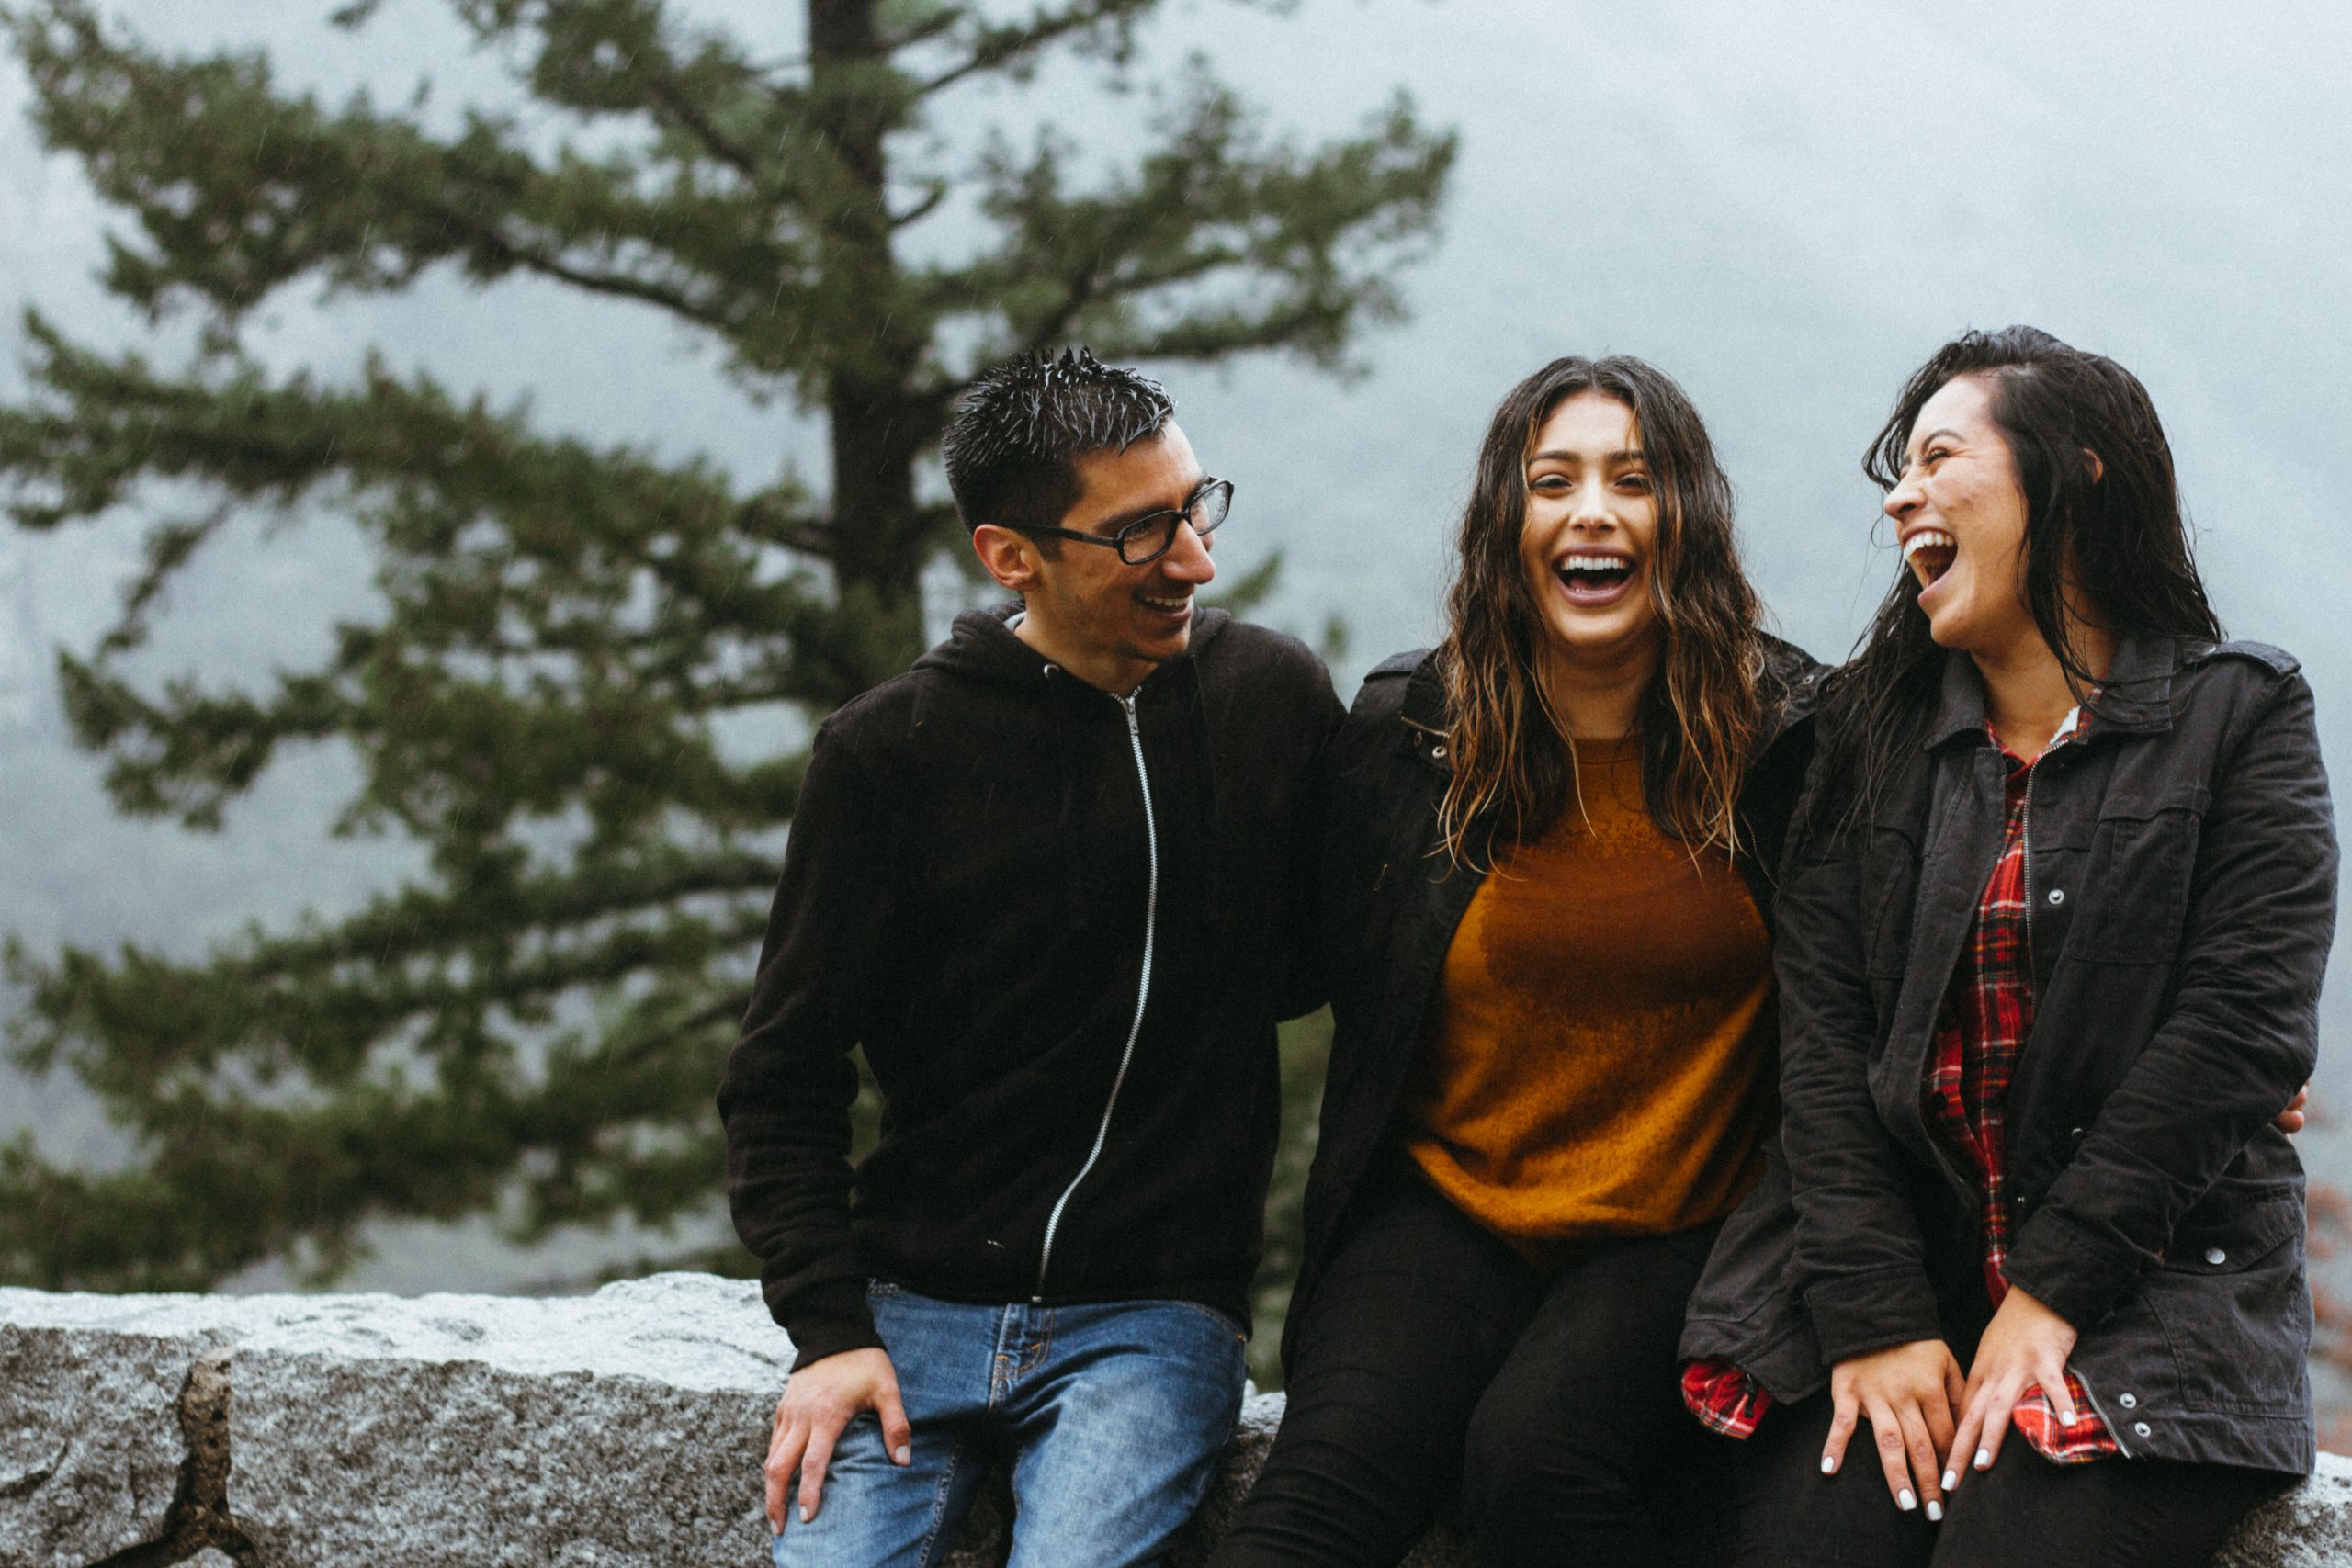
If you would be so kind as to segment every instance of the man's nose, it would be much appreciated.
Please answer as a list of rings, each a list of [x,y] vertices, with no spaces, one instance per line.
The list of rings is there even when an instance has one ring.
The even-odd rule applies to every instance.
[[[1196,586],[1206,585],[1216,575],[1209,543],[1186,522],[1177,527],[1174,540],[1159,563],[1164,573],[1171,579]]]

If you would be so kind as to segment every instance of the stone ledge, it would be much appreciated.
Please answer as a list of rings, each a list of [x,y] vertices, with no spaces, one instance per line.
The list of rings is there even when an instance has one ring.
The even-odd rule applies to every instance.
[[[749,1283],[674,1273],[611,1286],[591,1296],[546,1300],[472,1296],[104,1297],[0,1289],[0,1568],[601,1568],[763,1564],[768,1559],[757,1472],[790,1350]],[[2324,1454],[2317,1477],[2250,1519],[2216,1568],[2311,1568],[2352,1561],[2352,1460]],[[1283,1406],[1279,1394],[1249,1400],[1226,1476],[1185,1536],[1177,1562],[1199,1563],[1261,1463]],[[1002,1517],[984,1508],[950,1562],[978,1568],[1002,1561]],[[1459,1541],[1439,1530],[1408,1559],[1409,1568],[1469,1568]]]

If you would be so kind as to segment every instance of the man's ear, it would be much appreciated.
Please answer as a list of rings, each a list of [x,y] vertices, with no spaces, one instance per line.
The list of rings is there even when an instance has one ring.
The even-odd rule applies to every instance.
[[[1039,553],[1033,539],[1017,530],[991,524],[983,524],[972,530],[972,547],[982,566],[1001,587],[1015,593],[1025,593],[1037,585]]]

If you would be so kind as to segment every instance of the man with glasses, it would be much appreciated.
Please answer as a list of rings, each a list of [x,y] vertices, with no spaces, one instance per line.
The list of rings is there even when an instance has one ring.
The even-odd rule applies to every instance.
[[[1319,661],[1297,642],[1198,605],[1233,487],[1204,474],[1159,385],[1077,352],[1018,360],[976,383],[943,438],[949,481],[980,563],[1020,604],[958,617],[946,642],[825,721],[802,785],[751,1007],[721,1089],[734,1219],[798,1355],[777,1411],[765,1477],[779,1568],[935,1564],[991,1466],[1010,1467],[1015,1506],[1013,1561],[1026,1568],[1156,1563],[1208,1486],[1238,1411],[1251,1279],[1280,1113],[1274,1025],[1319,1001],[1307,942],[1317,759],[1341,715]],[[882,1099],[881,1141],[853,1171],[848,1156],[861,1045]]]

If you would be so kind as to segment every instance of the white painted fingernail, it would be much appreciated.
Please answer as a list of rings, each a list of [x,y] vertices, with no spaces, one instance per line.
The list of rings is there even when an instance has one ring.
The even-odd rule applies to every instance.
[[[905,1465],[910,1463],[911,1452],[910,1446],[902,1445],[894,1450],[894,1458],[899,1464]]]
[[[1821,1470],[1824,1474],[1831,1474],[1835,1472],[1837,1461],[1833,1456],[1825,1454],[1821,1461]]]
[[[1957,1486],[1958,1476],[1955,1470],[1948,1469],[1941,1476],[1940,1483],[1942,1488],[1947,1491],[1953,1490]]]
[[[804,1524],[809,1521],[812,1516],[812,1510],[806,1505],[802,1505],[799,1511],[799,1517]]]
[[[1899,1508],[1906,1512],[1914,1510],[1917,1506],[1917,1500],[1911,1490],[1905,1488],[1899,1494],[1897,1499]]]
[[[1988,1449],[1981,1448],[1977,1451],[1973,1463],[1975,1469],[1980,1471],[1988,1470],[1993,1461]]]
[[[1931,1522],[1939,1522],[1943,1515],[1941,1503],[1931,1499],[1926,1506],[1926,1517]]]

